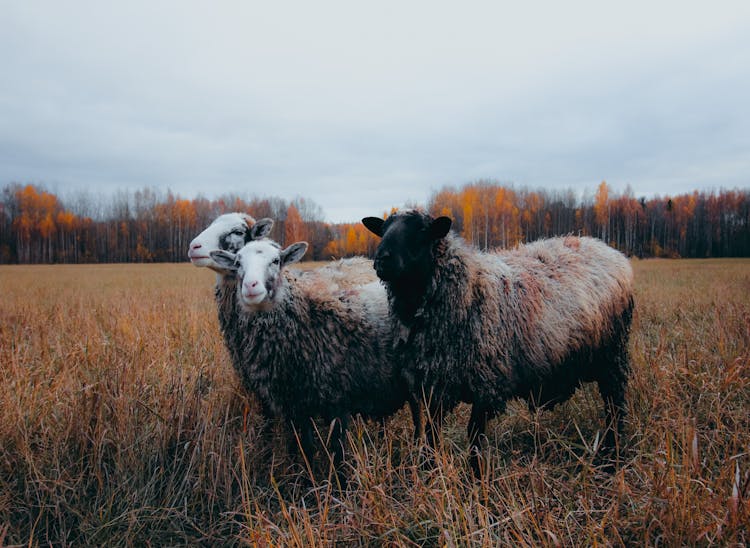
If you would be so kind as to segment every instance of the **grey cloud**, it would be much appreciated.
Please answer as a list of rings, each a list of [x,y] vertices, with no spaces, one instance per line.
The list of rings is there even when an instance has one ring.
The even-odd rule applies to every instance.
[[[537,7],[427,3],[418,8],[387,2],[365,7],[342,3],[333,7],[301,5],[291,13],[278,7],[238,3],[212,7],[188,2],[175,7],[136,2],[123,5],[64,3],[41,6],[29,3],[10,4],[1,36],[0,139],[0,183],[30,180],[72,189],[94,187],[103,191],[158,185],[186,195],[237,192],[312,197],[332,220],[352,220],[409,202],[426,200],[433,188],[485,178],[532,186],[590,188],[605,178],[618,189],[630,183],[637,192],[682,192],[709,186],[747,186],[750,114],[745,101],[750,92],[750,10],[741,2],[708,7],[683,3],[634,3],[611,10],[593,2]]]

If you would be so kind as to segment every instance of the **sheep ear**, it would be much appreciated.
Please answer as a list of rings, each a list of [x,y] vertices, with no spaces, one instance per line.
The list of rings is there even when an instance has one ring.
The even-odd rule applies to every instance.
[[[308,247],[308,242],[297,242],[284,249],[281,253],[281,259],[282,265],[292,264],[302,259],[306,252]]]
[[[430,224],[430,232],[433,239],[436,240],[444,238],[448,233],[452,224],[452,220],[448,217],[442,216],[433,220]]]
[[[210,252],[210,255],[214,262],[222,268],[232,271],[238,270],[238,266],[235,261],[236,261],[236,255],[232,253],[222,250],[215,250]]]
[[[273,227],[274,221],[269,218],[264,218],[257,221],[252,227],[249,232],[250,240],[256,240],[261,239],[269,235]]]
[[[384,221],[382,218],[374,217],[366,217],[362,219],[362,221],[366,228],[376,235],[382,237],[384,233],[382,232]]]

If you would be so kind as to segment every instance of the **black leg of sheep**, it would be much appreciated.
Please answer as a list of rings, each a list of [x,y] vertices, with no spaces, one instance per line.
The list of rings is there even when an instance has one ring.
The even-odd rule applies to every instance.
[[[299,417],[290,421],[290,427],[292,435],[289,439],[288,451],[290,455],[298,455],[302,457],[303,461],[311,462],[314,452],[313,419],[309,417]]]
[[[411,414],[413,422],[414,430],[413,438],[416,443],[418,443],[424,433],[424,427],[422,421],[422,415],[421,406],[415,398],[410,397],[408,401],[409,407]]]
[[[494,415],[492,410],[481,406],[475,403],[472,408],[471,414],[468,425],[469,452],[469,462],[476,478],[480,478],[482,474],[482,460],[481,462],[482,447],[486,441],[486,427],[487,423]]]
[[[335,469],[339,470],[344,460],[344,456],[345,452],[344,445],[346,441],[346,433],[348,426],[348,416],[338,416],[328,420],[330,426],[330,430],[327,445],[331,454],[332,462]]]
[[[602,448],[607,453],[613,453],[615,459],[619,456],[620,442],[623,433],[624,419],[627,413],[626,393],[630,367],[629,363],[628,348],[629,333],[632,320],[633,303],[631,298],[630,306],[615,324],[615,332],[609,350],[604,357],[607,361],[607,366],[600,369],[601,373],[597,379],[598,388],[604,402],[607,422],[607,432],[604,438]]]
[[[423,464],[427,468],[434,468],[435,454],[440,445],[440,440],[442,425],[444,420],[445,410],[444,406],[441,404],[430,403],[428,406],[428,414],[426,426],[426,444],[428,448],[428,452]]]
[[[603,441],[602,449],[608,452],[617,452],[619,448],[619,441],[623,432],[624,418],[627,413],[627,408],[625,394],[628,379],[627,374],[623,369],[627,367],[627,359],[619,355],[615,360],[618,366],[608,372],[601,378],[597,380],[599,391],[605,406],[607,432]]]

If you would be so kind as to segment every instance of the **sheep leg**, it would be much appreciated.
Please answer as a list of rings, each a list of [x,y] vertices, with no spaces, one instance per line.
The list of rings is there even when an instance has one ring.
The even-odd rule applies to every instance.
[[[631,299],[630,305],[615,322],[614,334],[609,344],[599,356],[598,363],[600,372],[596,379],[600,394],[604,402],[607,424],[607,430],[602,443],[602,449],[608,453],[614,453],[615,458],[619,457],[620,439],[623,432],[624,421],[627,411],[625,396],[630,368],[628,348],[629,331],[632,319],[632,310],[633,304]]]
[[[613,366],[602,377],[597,380],[598,387],[605,406],[607,429],[603,442],[603,449],[610,451],[617,451],[619,439],[623,431],[624,418],[627,412],[625,393],[628,377],[627,373],[628,367],[626,348],[615,354]]]
[[[424,427],[422,422],[422,418],[421,407],[418,401],[414,398],[410,397],[408,401],[409,406],[412,418],[414,428],[414,432],[413,437],[415,442],[418,442],[424,433]]]
[[[427,432],[427,444],[433,449],[435,449],[440,440],[441,431],[444,418],[444,409],[442,405],[438,405],[431,407],[428,419]]]
[[[301,453],[302,459],[311,459],[314,454],[314,447],[312,421],[312,417],[304,417],[291,421],[292,430],[294,434],[290,441],[289,451],[291,455]]]
[[[348,428],[349,416],[344,414],[332,418],[326,417],[330,425],[329,434],[327,441],[327,445],[331,462],[335,476],[335,481],[339,488],[346,487],[347,480],[343,473],[343,466],[345,451],[346,432]]]
[[[314,456],[314,441],[312,417],[308,417],[303,420],[304,424],[302,428],[302,448],[305,458],[310,459]]]
[[[270,407],[263,402],[260,402],[261,412],[260,438],[267,444],[270,444],[273,437],[274,423],[274,415],[271,410]]]
[[[456,404],[455,401],[442,399],[442,392],[436,396],[434,388],[432,388],[428,391],[422,386],[422,400],[427,410],[427,416],[424,428],[426,432],[426,444],[420,447],[420,454],[425,456],[422,465],[426,468],[433,468],[435,463],[434,458],[441,441],[441,432],[445,414],[453,410]],[[419,409],[418,405],[411,409]],[[420,418],[419,425],[423,424]],[[426,448],[426,452],[422,450]]]
[[[344,451],[345,435],[348,425],[348,417],[344,415],[333,418],[331,422],[331,430],[328,444],[331,449],[334,467],[338,470],[344,459]]]
[[[607,427],[607,431],[603,441],[603,447],[608,450],[614,450],[618,448],[618,439],[623,430],[623,422],[626,411],[626,407],[624,393],[624,386],[619,386],[617,382],[607,380],[605,381],[598,381],[599,390],[604,402],[606,415]]]
[[[486,428],[487,422],[490,417],[490,411],[477,404],[473,404],[468,426],[469,451],[470,449],[469,462],[476,478],[481,478],[481,446],[483,441],[486,440]]]

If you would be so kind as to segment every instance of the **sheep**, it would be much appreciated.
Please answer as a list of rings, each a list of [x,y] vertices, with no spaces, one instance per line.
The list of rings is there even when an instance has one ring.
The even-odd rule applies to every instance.
[[[480,445],[489,419],[502,412],[510,398],[525,398],[532,409],[536,406],[549,407],[567,400],[582,381],[596,381],[606,409],[608,425],[622,431],[629,366],[627,350],[633,307],[633,275],[631,265],[622,254],[598,240],[586,237],[564,237],[538,241],[507,252],[485,253],[471,247],[449,230],[453,221],[447,217],[434,218],[420,211],[406,211],[383,218],[369,217],[362,220],[367,228],[382,239],[375,253],[374,268],[387,288],[394,342],[413,396],[426,398],[433,421],[427,432],[428,441],[433,447],[444,414],[462,401],[473,405],[468,427],[471,465],[477,476],[480,472]],[[611,427],[603,440],[608,447],[615,447],[616,438]]]
[[[204,230],[190,242],[188,254],[192,264],[199,267],[206,267],[216,272],[215,294],[219,323],[235,371],[239,374],[244,386],[248,387],[248,381],[242,377],[243,369],[240,365],[240,359],[236,351],[238,345],[236,341],[238,315],[236,309],[237,282],[235,272],[223,268],[211,258],[211,252],[217,250],[237,252],[249,241],[262,238],[270,234],[274,221],[266,217],[257,221],[250,215],[238,212],[233,212],[220,215]],[[267,410],[262,409],[262,416],[269,417]]]
[[[241,357],[238,352],[242,340],[238,323],[238,312],[236,304],[237,282],[234,270],[224,269],[211,258],[211,251],[222,250],[237,253],[249,240],[262,238],[269,235],[273,226],[273,220],[266,218],[257,221],[247,213],[233,212],[220,215],[189,244],[188,256],[194,266],[209,268],[217,273],[215,293],[220,330],[223,336],[233,367],[239,376],[244,387],[252,393],[250,380],[245,378],[246,368],[242,366]],[[312,271],[305,271],[299,276],[304,283],[321,291],[345,293],[355,291],[362,291],[365,286],[377,281],[371,261],[361,257],[354,257],[329,263]],[[262,417],[268,420],[272,415],[270,410],[263,408],[263,400],[260,399]]]
[[[221,214],[205,229],[189,243],[188,256],[192,264],[199,267],[207,267],[222,275],[229,274],[216,264],[210,256],[211,251],[221,249],[233,252],[239,251],[252,237],[250,231],[256,221],[252,216],[239,212]],[[268,229],[272,228],[272,221],[268,219],[271,223]]]
[[[284,419],[300,432],[300,444],[304,455],[312,455],[313,432],[311,419],[321,417],[328,423],[333,423],[331,444],[334,452],[334,464],[338,466],[343,457],[342,440],[350,415],[359,414],[366,418],[379,419],[392,415],[409,401],[416,428],[419,432],[419,408],[410,398],[407,385],[399,375],[389,352],[388,305],[385,291],[377,281],[344,292],[327,290],[325,278],[307,281],[287,267],[301,259],[309,244],[298,241],[284,249],[268,239],[248,242],[237,254],[221,250],[211,252],[212,259],[223,269],[237,272],[237,302],[240,311],[235,339],[242,374],[252,392],[259,397],[264,408],[274,416]]]

